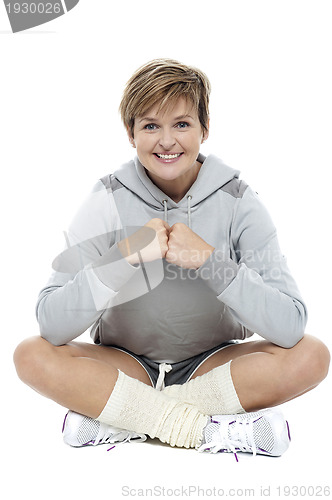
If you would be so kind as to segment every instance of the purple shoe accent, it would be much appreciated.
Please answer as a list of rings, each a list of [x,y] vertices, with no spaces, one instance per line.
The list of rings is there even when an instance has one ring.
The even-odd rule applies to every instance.
[[[237,462],[239,461],[238,458],[237,453],[234,453],[235,458]]]
[[[217,421],[216,421],[211,418],[210,422],[212,423],[216,423],[217,424],[221,422]]]
[[[287,429],[288,433],[289,441],[291,441],[290,429],[289,426],[288,421],[286,421]]]
[[[236,423],[236,420],[235,420],[231,422],[230,421],[228,425],[232,425],[232,424]],[[240,421],[240,423],[241,423],[241,422]]]
[[[270,453],[268,451],[261,448],[257,447],[257,450],[261,451],[265,453]]]
[[[107,449],[107,451],[109,451],[115,448],[115,446],[110,447],[112,448]]]
[[[262,418],[264,417],[262,416],[260,416],[260,417],[253,421],[253,423],[255,423]]]
[[[64,431],[65,425],[67,417],[69,412],[67,412],[67,414],[65,416],[63,423],[62,430],[62,434]]]

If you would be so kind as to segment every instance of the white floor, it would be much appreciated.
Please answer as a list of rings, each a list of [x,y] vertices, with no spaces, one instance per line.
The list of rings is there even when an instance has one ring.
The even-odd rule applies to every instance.
[[[211,455],[198,453],[194,450],[175,449],[155,441],[143,443],[121,445],[108,452],[106,445],[93,448],[75,449],[63,444],[61,430],[65,410],[54,403],[41,397],[20,382],[8,356],[6,368],[7,380],[3,378],[1,428],[3,432],[1,443],[2,456],[1,485],[2,491],[10,491],[6,499],[24,499],[45,500],[78,498],[82,500],[101,497],[113,499],[140,497],[153,498],[175,498],[180,496],[191,498],[218,498],[225,496],[259,498],[263,497],[284,498],[297,496],[302,498],[325,497],[332,493],[331,470],[331,425],[330,420],[331,378],[326,379],[316,390],[282,406],[290,425],[292,440],[289,450],[280,458],[273,458],[240,454],[238,464],[232,454]]]

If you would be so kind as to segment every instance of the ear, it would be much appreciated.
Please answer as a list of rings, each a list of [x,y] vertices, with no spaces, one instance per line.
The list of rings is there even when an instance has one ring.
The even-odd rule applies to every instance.
[[[131,130],[129,126],[127,126],[127,133],[129,140],[129,141],[132,146],[132,147],[136,148],[136,144],[133,136],[132,135]]]
[[[209,135],[209,128],[210,124],[210,120],[209,118],[207,125],[207,130],[204,129],[203,132],[202,139],[201,143],[203,143],[208,139]]]

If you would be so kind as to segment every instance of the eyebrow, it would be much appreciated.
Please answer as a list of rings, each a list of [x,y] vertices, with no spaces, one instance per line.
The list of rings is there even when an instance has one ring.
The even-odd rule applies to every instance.
[[[145,121],[156,121],[159,119],[156,117],[142,117],[138,119],[138,121],[139,123]],[[181,115],[177,117],[174,118],[174,121],[182,120],[186,118],[189,118],[194,119],[191,115],[187,114],[185,115]]]

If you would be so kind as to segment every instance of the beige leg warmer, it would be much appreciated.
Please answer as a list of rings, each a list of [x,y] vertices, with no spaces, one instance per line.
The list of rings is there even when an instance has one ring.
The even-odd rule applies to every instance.
[[[185,403],[194,405],[199,411],[207,415],[230,414],[244,413],[245,411],[242,407],[233,384],[230,367],[232,361],[218,367],[203,375],[197,377],[182,385],[174,385],[166,387],[162,392]]]
[[[107,403],[97,420],[113,426],[132,431],[146,434],[153,438],[157,437],[161,441],[174,446],[189,448],[194,448],[202,442],[203,430],[210,418],[201,413],[192,405],[183,403],[137,380],[130,377],[119,371],[117,382]]]

